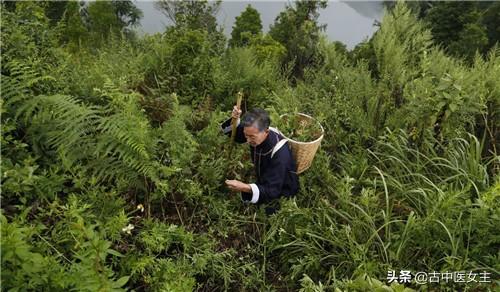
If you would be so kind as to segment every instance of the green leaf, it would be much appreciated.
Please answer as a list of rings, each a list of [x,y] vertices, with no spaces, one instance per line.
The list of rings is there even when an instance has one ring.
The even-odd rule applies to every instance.
[[[439,109],[443,108],[446,104],[446,102],[444,101],[442,101],[438,103],[437,108]]]
[[[445,92],[442,93],[443,95],[446,99],[452,99],[452,98],[449,93]]]
[[[449,86],[449,84],[447,83],[441,82],[436,88],[437,91],[441,91],[446,90]]]
[[[451,112],[455,112],[456,111],[458,107],[457,104],[452,103],[452,104],[449,105],[449,107],[451,111]]]
[[[126,276],[119,278],[115,283],[116,286],[114,287],[121,287],[125,285],[128,281],[130,277],[131,276]]]
[[[117,251],[116,251],[112,249],[107,249],[107,253],[118,257],[124,257],[124,255],[123,255]]]

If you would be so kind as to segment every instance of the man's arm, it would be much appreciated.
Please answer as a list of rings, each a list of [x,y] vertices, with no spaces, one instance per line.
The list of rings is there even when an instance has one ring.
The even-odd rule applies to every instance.
[[[252,190],[250,185],[242,182],[238,180],[226,180],[225,182],[228,187],[232,190],[234,191],[245,192],[251,192]]]
[[[221,124],[221,131],[226,135],[230,137],[232,132],[232,118],[236,118],[237,120],[236,132],[235,137],[235,142],[239,143],[243,143],[247,142],[246,138],[244,134],[242,125],[240,124],[240,120],[241,110],[237,109],[236,105],[233,109],[232,113],[232,117],[227,120]]]
[[[237,123],[235,139],[235,142],[240,143],[245,143],[247,142],[246,138],[244,134],[242,125],[240,123],[240,119],[238,119]],[[232,130],[232,126],[231,124],[232,118],[231,118],[222,123],[221,125],[221,129],[224,134],[225,135],[230,137],[231,135]]]

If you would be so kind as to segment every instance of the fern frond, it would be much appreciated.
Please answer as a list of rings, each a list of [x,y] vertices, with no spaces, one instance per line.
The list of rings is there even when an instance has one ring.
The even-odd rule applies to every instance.
[[[132,94],[125,94],[109,80],[100,92],[103,97],[111,99],[110,105],[106,107],[85,104],[74,97],[66,95],[37,95],[32,88],[39,82],[51,77],[40,74],[21,62],[11,61],[8,66],[9,75],[2,75],[2,97],[6,102],[5,106],[11,113],[25,125],[28,134],[28,138],[32,140],[32,144],[43,153],[47,151],[55,151],[57,156],[63,161],[65,167],[81,166],[100,180],[105,181],[116,179],[122,179],[133,181],[143,176],[156,180],[158,167],[154,166],[153,159],[156,142],[151,132],[151,126],[138,105],[136,96]]]
[[[34,132],[39,133],[36,139],[41,139],[42,143],[56,150],[59,156],[66,161],[67,166],[72,166],[78,164],[84,164],[89,172],[95,175],[99,180],[106,181],[119,178],[131,180],[143,175],[155,179],[156,171],[151,162],[152,154],[148,145],[153,145],[154,142],[149,134],[148,124],[140,118],[119,113],[108,116],[104,116],[107,112],[95,106],[85,105],[72,97],[63,95],[53,95],[51,96],[37,96],[25,102],[20,106],[17,114],[27,123]]]
[[[82,141],[81,138],[92,133],[95,129],[96,124],[101,113],[97,107],[93,106],[89,106],[82,104],[73,97],[62,95],[56,95],[46,96],[37,96],[26,102],[20,107],[16,114],[23,117],[26,122],[34,118],[40,122],[46,122],[50,120],[53,127],[50,132],[54,133],[49,140],[50,144],[54,146],[69,148],[74,146]]]
[[[53,76],[46,75],[42,75],[30,66],[22,62],[16,60],[12,60],[5,65],[5,70],[10,74],[2,74],[1,79],[1,87],[2,97],[5,101],[7,106],[14,106],[17,104],[22,102],[30,97],[29,95],[31,88],[43,81],[54,80]]]
[[[119,159],[130,168],[142,174],[152,178],[156,177],[155,171],[151,164],[153,147],[156,143],[150,132],[150,127],[146,120],[139,115],[129,115],[122,113],[118,113],[107,117],[102,118],[97,128],[99,132],[98,141],[93,155],[100,157],[106,157],[113,156]]]

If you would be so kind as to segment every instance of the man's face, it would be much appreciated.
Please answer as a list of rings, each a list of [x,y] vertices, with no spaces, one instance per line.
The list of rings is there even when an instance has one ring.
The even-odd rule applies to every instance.
[[[250,126],[248,127],[244,127],[244,134],[246,138],[248,143],[252,146],[255,147],[261,144],[267,137],[269,130],[270,129],[267,129],[263,131],[259,131],[258,127]]]

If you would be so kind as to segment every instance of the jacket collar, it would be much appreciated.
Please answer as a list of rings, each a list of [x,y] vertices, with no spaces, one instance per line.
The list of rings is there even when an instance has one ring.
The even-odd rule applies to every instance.
[[[272,149],[276,144],[279,140],[279,137],[276,135],[278,134],[271,130],[270,130],[267,137],[266,138],[263,142],[255,147],[255,149],[260,151],[265,152],[272,150]]]

